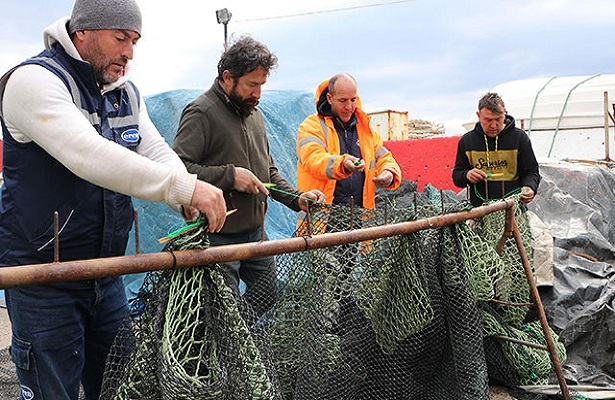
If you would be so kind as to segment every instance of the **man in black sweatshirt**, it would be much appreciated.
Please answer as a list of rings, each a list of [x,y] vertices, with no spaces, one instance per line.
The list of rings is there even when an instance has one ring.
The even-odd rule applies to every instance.
[[[463,188],[467,186],[470,194],[470,200],[473,206],[479,206],[488,200],[504,198],[515,193],[521,192],[520,202],[528,203],[533,200],[540,181],[539,167],[531,145],[530,139],[524,131],[515,127],[515,119],[506,113],[506,109],[503,101],[497,93],[487,93],[479,101],[477,114],[479,121],[472,130],[463,135],[459,141],[452,177],[456,186]]]

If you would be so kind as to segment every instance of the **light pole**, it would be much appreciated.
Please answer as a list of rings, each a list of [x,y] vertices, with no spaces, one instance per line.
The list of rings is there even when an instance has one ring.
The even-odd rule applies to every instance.
[[[227,38],[227,25],[228,23],[231,19],[232,15],[230,11],[226,8],[222,8],[224,9],[217,10],[216,13],[217,22],[224,25],[224,47],[226,51],[228,45]]]

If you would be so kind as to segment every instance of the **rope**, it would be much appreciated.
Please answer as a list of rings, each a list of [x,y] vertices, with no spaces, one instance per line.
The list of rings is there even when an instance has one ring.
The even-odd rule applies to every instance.
[[[282,190],[272,186],[268,186],[268,189],[291,196],[318,204],[322,204],[316,200],[307,198],[302,196],[302,195],[289,192]]]
[[[478,192],[477,185],[477,183],[476,183],[472,185],[474,186],[473,187],[475,195],[484,202],[488,201]],[[505,194],[502,198],[506,198],[515,194],[517,194],[521,192],[521,190],[520,188],[516,188]],[[489,199],[492,200],[494,199]]]
[[[486,147],[487,165],[489,167],[491,163],[490,160],[489,146],[488,143],[487,135],[483,135]],[[498,142],[499,134],[495,136],[495,146],[494,150],[497,154],[498,150]]]
[[[207,221],[200,215],[195,222],[188,225],[175,230],[171,232],[164,237],[158,239],[158,242],[161,244],[165,243],[177,237],[194,230],[203,224],[207,224]]]
[[[485,144],[486,148],[487,166],[491,165],[489,147],[487,135],[484,135]],[[478,192],[477,183],[472,184],[475,195],[484,202],[488,201]],[[502,198],[505,198],[520,192],[519,187],[505,194]],[[494,150],[497,154],[498,148],[498,142],[499,134],[495,136],[495,146]],[[489,178],[497,174],[487,174],[488,179]]]

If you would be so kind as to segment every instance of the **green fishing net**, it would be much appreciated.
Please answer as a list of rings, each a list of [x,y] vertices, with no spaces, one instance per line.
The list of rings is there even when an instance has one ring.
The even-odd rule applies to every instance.
[[[255,283],[249,298],[229,288],[219,265],[208,265],[149,273],[116,340],[108,360],[101,399],[387,399],[466,400],[488,399],[488,386],[493,367],[498,379],[512,385],[527,382],[546,382],[551,371],[547,352],[529,347],[518,348],[495,338],[509,336],[544,343],[539,323],[527,323],[528,308],[515,305],[531,301],[528,286],[513,238],[508,238],[500,255],[495,249],[504,232],[504,210],[473,221],[401,235],[276,256],[276,285]],[[398,205],[393,198],[381,200],[387,206],[372,210],[337,205],[314,208],[298,229],[299,234],[338,232],[415,220],[469,209],[469,204],[424,197],[410,207]],[[208,247],[206,228],[202,227],[170,241],[165,252]],[[531,256],[531,237],[524,208],[516,204],[516,216],[527,251]],[[562,363],[565,357],[564,348],[558,344]]]

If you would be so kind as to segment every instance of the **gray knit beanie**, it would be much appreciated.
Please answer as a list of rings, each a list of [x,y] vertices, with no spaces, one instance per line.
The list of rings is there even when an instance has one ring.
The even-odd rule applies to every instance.
[[[141,34],[142,20],[141,14],[138,6],[135,0],[76,0],[70,18],[68,32],[72,34],[77,31],[84,30],[129,30]]]

